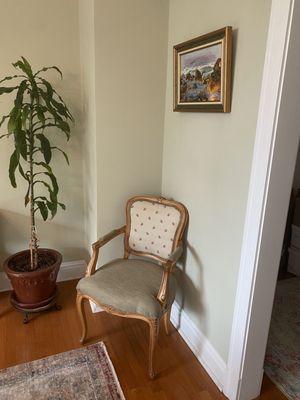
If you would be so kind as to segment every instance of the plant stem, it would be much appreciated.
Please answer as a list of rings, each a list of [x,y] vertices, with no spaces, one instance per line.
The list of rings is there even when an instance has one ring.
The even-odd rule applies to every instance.
[[[30,137],[29,144],[29,162],[30,166],[29,170],[30,188],[30,218],[31,224],[30,231],[31,229],[30,238],[30,248],[31,266],[31,270],[37,269],[38,265],[38,249],[37,240],[35,219],[34,202],[34,178],[33,161],[34,143],[33,120],[33,108],[34,98],[31,93],[30,117],[29,122],[29,133]]]

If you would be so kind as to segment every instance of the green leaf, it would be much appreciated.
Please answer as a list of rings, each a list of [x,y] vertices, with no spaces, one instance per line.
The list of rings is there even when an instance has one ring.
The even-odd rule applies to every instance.
[[[36,72],[34,76],[36,76],[40,74],[42,72],[46,72],[48,70],[52,69],[56,70],[60,75],[62,79],[62,73],[60,69],[58,67],[54,66],[49,66],[51,67],[45,67]]]
[[[20,60],[12,64],[15,68],[18,68],[22,70],[30,79],[31,80],[33,79],[33,75],[31,67],[28,61],[23,57],[21,57],[22,59],[22,61]]]
[[[1,139],[5,137],[8,137],[12,134],[2,134],[4,135],[0,135],[0,139]]]
[[[9,134],[14,133],[17,128],[18,123],[19,111],[14,107],[11,112],[10,115],[10,119],[9,119],[7,127],[8,131]]]
[[[22,125],[21,116],[21,112],[19,108],[14,107],[10,114],[10,118],[8,122],[7,128],[8,130],[8,134],[14,134],[15,142],[15,146],[18,151],[23,157],[26,161],[27,159],[27,154],[26,137],[26,133],[21,129]]]
[[[58,203],[60,207],[64,210],[66,210],[66,208],[65,204],[58,202],[60,203]]]
[[[49,164],[51,160],[52,155],[51,146],[49,140],[42,134],[37,134],[36,137],[40,140],[41,146],[41,150],[42,152],[46,163]]]
[[[38,106],[40,102],[40,95],[38,89],[37,84],[34,79],[33,77],[31,81],[30,81],[32,86],[31,95],[33,99],[36,103]]]
[[[21,118],[23,128],[27,129],[26,128],[26,125],[30,111],[30,109],[29,105],[25,105],[22,110],[21,113],[22,113]]]
[[[37,111],[39,108],[41,112],[46,113],[48,111],[47,107],[41,104],[35,104],[33,108],[34,108],[34,111]]]
[[[48,189],[51,201],[55,203],[57,202],[57,198],[58,188],[57,182],[55,177],[53,174],[45,173],[45,174],[49,176],[52,182],[53,188],[51,188],[51,186],[47,182],[40,180],[35,181],[34,184],[40,183],[44,185]]]
[[[53,219],[56,214],[57,212],[57,202],[53,202],[47,201],[47,206],[51,213],[51,216]]]
[[[63,100],[62,99],[53,88],[49,82],[42,78],[40,78],[41,82],[43,83],[46,88],[46,92],[44,92],[41,88],[40,91],[42,92],[41,95],[44,99],[46,102],[46,98],[48,103],[47,105],[51,104],[55,107],[55,112],[64,117],[68,119],[72,119],[73,118]],[[54,93],[55,94],[61,102],[59,102],[53,98]]]
[[[70,138],[70,128],[69,124],[65,121],[62,120],[57,122],[57,126],[66,134],[67,138],[68,141]]]
[[[53,89],[53,90],[55,94],[61,102],[65,107],[66,110],[68,114],[68,119],[71,119],[69,120],[74,121],[74,119],[68,108],[66,104],[60,95]]]
[[[42,217],[44,221],[46,221],[48,217],[48,209],[44,202],[42,201],[37,201],[35,202],[39,209]]]
[[[53,149],[57,150],[61,152],[65,158],[66,161],[68,165],[70,165],[68,157],[66,153],[61,149],[57,147],[50,147]]]
[[[53,98],[52,97],[51,102],[54,106],[59,114],[65,117],[66,118],[70,117],[69,116],[67,111],[66,108],[63,103],[58,102]]]
[[[10,117],[10,115],[5,115],[1,118],[0,123],[0,128],[2,126],[6,119]]]
[[[22,167],[20,163],[19,162],[18,168],[21,175],[24,179],[28,181],[28,177],[26,176]]]
[[[17,186],[15,176],[15,172],[17,167],[19,163],[19,154],[17,150],[15,150],[12,154],[10,158],[9,171],[9,176],[11,184],[15,189]]]
[[[34,185],[38,183],[40,183],[44,185],[48,190],[50,197],[51,198],[52,194],[56,200],[56,195],[54,194],[52,189],[50,185],[46,182],[41,180],[36,180],[35,182],[34,180]]]
[[[4,94],[5,93],[10,93],[16,89],[18,89],[18,86],[14,86],[16,87],[0,87],[0,95]]]
[[[56,197],[57,195],[59,190],[56,178],[54,175],[47,172],[45,174],[50,178],[52,183],[53,189],[53,193]]]
[[[31,73],[32,75],[32,70],[30,65],[26,58],[22,56],[21,59],[22,57],[23,62],[26,67]]]
[[[20,83],[19,88],[16,96],[15,103],[15,107],[20,108],[23,103],[23,96],[25,91],[27,87],[27,80],[24,80]]]
[[[35,165],[43,166],[50,174],[53,174],[51,167],[47,164],[43,162],[34,162]]]
[[[27,161],[27,147],[26,136],[26,132],[21,130],[20,131],[16,131],[14,137],[15,135],[15,143],[17,148],[19,152],[26,161]]]
[[[22,77],[22,75],[15,75],[11,76],[8,76],[4,78],[1,80],[0,79],[0,83],[3,83],[4,81],[13,80],[11,79]]]
[[[44,196],[38,196],[34,198],[34,202],[35,201],[39,199],[46,201],[48,201],[48,199]]]
[[[47,92],[48,101],[51,101],[53,96],[54,91],[51,84],[47,81],[46,80],[41,78],[41,80],[45,86],[47,91]]]
[[[49,193],[51,202],[55,204],[57,204],[57,194],[56,194],[52,191],[50,192]]]
[[[40,88],[39,87],[39,92],[46,105],[47,109],[48,112],[52,115],[56,122],[57,121],[62,121],[62,117],[58,114],[54,107],[52,107],[51,102],[47,93]]]
[[[28,181],[28,186],[26,194],[24,199],[24,203],[25,207],[26,207],[30,200],[29,194],[31,185],[30,186],[30,181]]]
[[[42,124],[43,126],[45,123],[45,118],[44,114],[43,109],[42,107],[38,107],[36,111],[37,111],[37,116],[39,120]]]
[[[53,192],[52,188],[50,186],[47,182],[43,181],[39,180],[41,181],[37,181],[34,183],[42,183],[48,189],[50,198],[50,202],[46,197],[42,196],[41,196],[36,197],[46,201],[48,209],[50,210],[52,219],[56,214],[57,212],[57,204],[58,206],[57,198],[57,194]]]

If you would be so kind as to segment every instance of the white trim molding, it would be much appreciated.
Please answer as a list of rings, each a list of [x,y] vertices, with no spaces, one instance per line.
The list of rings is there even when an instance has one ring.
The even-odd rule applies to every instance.
[[[87,264],[85,260],[76,260],[78,261],[73,261],[63,262],[61,266],[60,270],[58,274],[58,282],[79,279],[83,277],[84,277],[86,270]]]
[[[294,162],[296,158],[298,129],[293,133],[296,127],[294,117],[299,115],[294,106],[290,108],[289,115],[282,105],[288,101],[290,95],[282,96],[286,69],[294,7],[294,0],[273,0],[272,4],[260,100],[246,216],[233,323],[228,360],[228,371],[224,389],[225,395],[231,400],[249,400],[257,397],[260,393],[264,358],[280,256],[281,247],[292,181]],[[283,140],[279,121],[281,117],[285,124]],[[292,91],[297,93],[299,84],[297,83]]]
[[[181,309],[178,303],[174,302],[171,313],[171,321],[182,337],[197,359],[207,372],[211,378],[222,392],[227,372],[226,364],[207,338],[194,323],[183,309]]]
[[[79,279],[83,277],[85,273],[86,269],[86,261],[82,260],[75,260],[77,261],[73,261],[63,262],[61,265],[57,280],[58,282],[62,281],[66,281],[75,279]],[[0,292],[11,290],[11,286],[9,281],[5,273],[4,272],[0,272]]]

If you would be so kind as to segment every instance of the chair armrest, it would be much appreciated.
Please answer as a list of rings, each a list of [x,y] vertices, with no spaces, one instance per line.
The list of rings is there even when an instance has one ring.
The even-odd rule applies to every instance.
[[[99,240],[92,244],[92,250],[93,248],[92,256],[89,263],[88,264],[85,275],[86,277],[90,276],[95,272],[96,266],[98,260],[99,252],[100,248],[113,239],[119,235],[125,232],[125,230],[126,226],[121,227],[121,228],[113,230],[107,234],[101,237]]]
[[[123,226],[123,227],[116,229],[113,230],[107,234],[98,239],[99,240],[92,244],[92,248],[98,249],[103,246],[111,240],[117,236],[125,232],[125,230],[126,226]]]
[[[183,248],[181,243],[171,254],[166,262],[162,264],[164,268],[163,275],[159,291],[157,297],[158,301],[163,305],[165,304],[167,298],[169,281],[169,277],[172,271],[173,266],[174,266],[181,256],[183,252]]]
[[[168,258],[167,264],[169,262],[171,262],[174,266],[181,256],[183,252],[183,247],[181,243],[171,254]]]

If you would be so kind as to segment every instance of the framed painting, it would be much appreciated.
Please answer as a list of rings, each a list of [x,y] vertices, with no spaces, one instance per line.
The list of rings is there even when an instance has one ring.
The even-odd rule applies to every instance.
[[[232,47],[232,28],[228,26],[213,32],[179,44],[174,47],[174,111],[224,112],[230,112],[231,104]]]

